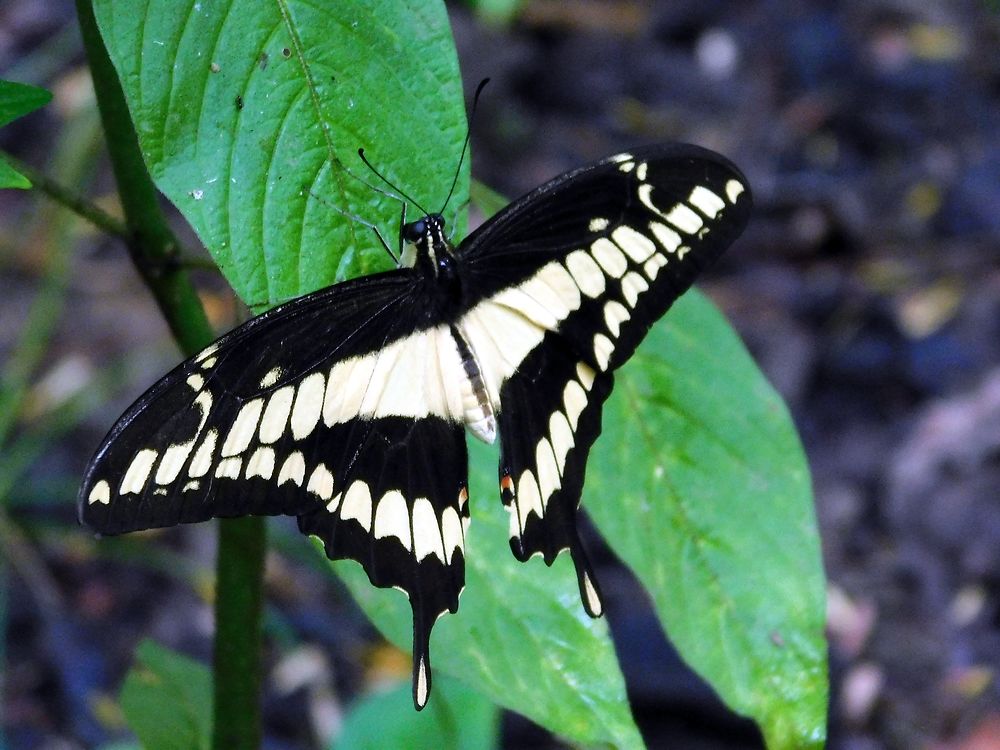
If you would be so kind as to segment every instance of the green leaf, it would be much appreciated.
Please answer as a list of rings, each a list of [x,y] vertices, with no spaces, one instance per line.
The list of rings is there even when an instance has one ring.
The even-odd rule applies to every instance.
[[[23,175],[14,168],[0,156],[0,189],[7,188],[27,189],[32,187],[32,183]]]
[[[124,13],[118,0],[93,0],[104,41],[121,80],[148,168],[159,189],[182,211],[239,295],[253,308],[291,298],[345,278],[389,267],[392,263],[370,228],[343,216],[348,213],[380,226],[390,242],[396,238],[401,205],[375,191],[387,189],[357,158],[360,146],[381,172],[431,211],[439,208],[447,195],[466,130],[465,109],[455,53],[444,5],[414,0],[377,0],[367,3],[318,3],[302,0],[251,3],[226,0],[189,4],[183,13],[172,0],[139,0]],[[450,207],[463,206],[467,197],[468,159]]]
[[[506,24],[513,22],[525,4],[524,0],[466,0],[466,4],[475,11],[480,18],[487,23]]]
[[[636,573],[651,594],[667,634],[689,664],[715,687],[728,706],[757,720],[771,749],[823,746],[827,697],[824,580],[807,463],[785,406],[756,367],[738,337],[710,302],[696,292],[689,292],[653,330],[631,362],[617,374],[615,392],[605,408],[604,433],[592,452],[584,495],[584,507],[615,551]]]
[[[588,618],[580,603],[575,574],[569,557],[563,554],[550,569],[538,557],[522,565],[513,558],[508,545],[507,514],[502,511],[496,488],[496,449],[470,440],[470,497],[472,521],[467,539],[466,585],[457,615],[445,615],[435,625],[431,643],[431,657],[435,680],[429,706],[437,699],[436,676],[444,672],[456,676],[498,704],[518,712],[558,734],[584,745],[605,744],[621,748],[643,747],[632,718],[622,677],[605,621]],[[359,565],[348,560],[333,564],[369,617],[400,649],[411,650],[412,622],[408,600],[397,591],[374,589]]]
[[[122,689],[120,700],[127,722],[144,747],[159,750],[175,750],[209,749],[211,734],[212,689],[210,671],[204,665],[169,650],[149,640],[144,640],[136,649],[136,664],[128,674]]]
[[[0,127],[41,107],[48,103],[52,97],[51,93],[46,90],[23,84],[0,80]],[[0,157],[0,188],[16,188],[25,189],[31,187],[31,182]]]
[[[385,692],[368,696],[354,706],[347,716],[341,733],[331,746],[331,750],[382,750],[386,748],[457,748],[463,750],[491,750],[499,744],[499,713],[494,704],[458,681],[444,677],[436,681],[434,698],[422,712],[414,712],[412,705],[412,693],[408,683]]]
[[[51,100],[52,94],[46,90],[25,84],[0,80],[0,127],[45,105]]]

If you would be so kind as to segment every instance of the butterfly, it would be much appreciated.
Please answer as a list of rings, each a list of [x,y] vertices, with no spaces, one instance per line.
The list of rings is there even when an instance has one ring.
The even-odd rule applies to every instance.
[[[601,431],[601,407],[612,391],[614,371],[628,360],[653,324],[744,229],[752,203],[747,181],[734,165],[715,153],[690,145],[664,144],[624,152],[556,178],[509,205],[453,247],[440,213],[430,213],[400,227],[405,246],[397,269],[340,283],[280,305],[234,329],[160,379],[120,417],[88,466],[77,503],[81,521],[103,535],[249,514],[296,516],[301,532],[320,538],[330,559],[356,559],[376,587],[396,587],[407,593],[413,612],[413,700],[418,709],[427,704],[431,683],[429,644],[432,626],[441,613],[456,612],[464,583],[465,541],[469,523],[466,429],[483,442],[500,442],[499,497],[509,514],[511,550],[520,562],[538,553],[550,565],[563,549],[572,555],[584,609],[595,618],[603,613],[599,588],[579,537],[576,522],[589,450]]]

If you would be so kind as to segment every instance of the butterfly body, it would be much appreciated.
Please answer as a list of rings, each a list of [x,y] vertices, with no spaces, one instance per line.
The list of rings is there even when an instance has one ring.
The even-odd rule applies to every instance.
[[[622,154],[562,176],[516,201],[454,248],[437,213],[403,226],[402,267],[309,294],[250,320],[168,374],[122,415],[88,467],[79,498],[80,519],[104,534],[249,514],[297,516],[301,531],[321,538],[329,557],[360,561],[374,585],[405,590],[414,611],[414,701],[422,708],[430,690],[429,636],[439,614],[456,611],[464,580],[465,536],[469,521],[465,431],[488,443],[500,440],[499,491],[510,518],[510,547],[519,561],[538,553],[550,564],[563,549],[571,552],[585,609],[595,617],[603,612],[596,583],[577,534],[576,520],[589,450],[600,432],[601,406],[612,391],[613,371],[630,357],[652,324],[744,228],[751,202],[744,178],[727,160],[693,146],[663,145]]]

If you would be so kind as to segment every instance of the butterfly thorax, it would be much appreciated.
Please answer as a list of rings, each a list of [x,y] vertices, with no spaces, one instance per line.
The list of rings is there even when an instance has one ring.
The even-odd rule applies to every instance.
[[[454,259],[454,250],[445,233],[445,223],[441,214],[429,214],[416,221],[405,224],[402,228],[402,238],[406,243],[400,261],[401,266],[414,268],[426,277],[448,282],[455,278]]]
[[[440,321],[455,319],[463,303],[461,280],[454,249],[445,233],[445,223],[441,214],[428,214],[417,221],[405,224],[402,229],[402,236],[407,244],[401,256],[400,266],[413,268],[425,279],[431,291],[427,298],[429,319]],[[461,400],[465,424],[474,435],[485,442],[492,443],[496,437],[495,407],[486,387],[481,365],[472,347],[460,327],[453,324],[447,326],[448,346],[455,348],[461,365],[460,372],[454,373],[461,382]]]

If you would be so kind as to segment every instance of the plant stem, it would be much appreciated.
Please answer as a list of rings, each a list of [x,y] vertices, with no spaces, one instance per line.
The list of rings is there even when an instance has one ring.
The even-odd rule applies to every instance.
[[[178,245],[158,205],[156,192],[144,165],[137,139],[118,78],[100,36],[90,0],[77,0],[77,11],[129,235],[128,247],[134,262],[154,296],[176,340],[186,355],[194,354],[215,338],[194,288],[176,259]],[[214,680],[214,747],[219,750],[258,750],[261,738],[259,692],[263,570],[266,530],[262,517],[219,521]]]
[[[105,232],[126,241],[129,240],[128,228],[123,222],[45,174],[5,152],[0,151],[0,159],[4,160],[19,172],[25,175],[32,183],[32,187],[47,195],[56,202],[64,206]]]
[[[256,750],[261,746],[261,730],[259,714],[259,698],[261,675],[262,584],[266,546],[266,526],[262,518],[247,517],[220,521],[216,590],[216,620],[214,673],[215,703],[212,746],[217,750],[229,749]]]

